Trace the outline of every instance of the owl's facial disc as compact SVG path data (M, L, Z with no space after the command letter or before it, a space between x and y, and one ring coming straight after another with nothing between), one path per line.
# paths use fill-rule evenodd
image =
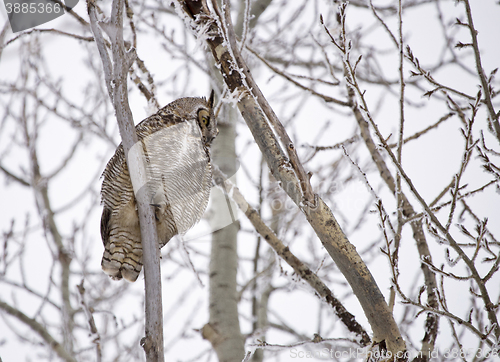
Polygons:
M211 124L210 125L211 120L210 113L205 109L201 108L203 109L198 110L198 122L202 132L203 137L202 137L204 145L208 147L211 143L213 139L213 137L209 137L210 133L209 128L210 130Z
M208 127L210 123L210 115L208 111L204 109L200 109L198 112L198 120L201 128L202 127Z

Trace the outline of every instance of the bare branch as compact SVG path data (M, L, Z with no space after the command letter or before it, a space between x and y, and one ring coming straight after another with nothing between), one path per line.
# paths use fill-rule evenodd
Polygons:
M229 1L225 1L226 5L224 11L224 18L226 26L226 34L230 48L230 52L234 62L238 65L245 75L244 81L247 86L247 90L251 92L257 101L260 107L273 127L274 130L278 135L285 148L293 169L297 176L302 194L303 202L314 205L315 201L309 178L300 162L294 145L288 135L286 131L254 80L251 73L242 57L236 44L236 37L234 33L230 15Z
M408 137L403 140L403 144L405 144L410 141L417 139L431 130L438 127L440 124L447 120L452 116L455 114L451 112L440 118L437 122L427 127L421 131L417 132L411 136ZM393 143L389 144L389 147L393 148L397 146L397 143Z
M86 301L85 296L84 280L82 279L80 284L76 286L80 295L80 303L85 313L89 326L91 334L92 342L96 344L96 352L97 362L101 362L102 358L101 344L100 340L101 340L99 333L97 329L93 314L88 305Z
M14 174L3 166L1 164L0 166L0 170L2 170L8 178L12 179L24 186L30 187L32 185L27 181L25 180L21 177Z
M1 309L10 315L16 318L28 326L40 336L45 342L49 346L54 350L60 358L67 362L77 362L77 360L57 341L51 335L44 326L35 320L27 316L19 310L0 300L0 309Z
M30 35L34 33L50 33L69 37L84 41L90 42L94 41L94 37L87 37L71 33L66 32L56 29L41 29L35 28L22 33L11 39L2 46L0 48L0 52L6 47L21 38Z
M487 106L490 118L491 121L495 130L496 136L500 143L500 125L499 120L500 112L496 113L492 102L492 98L490 86L487 79L482 66L481 57L477 37L477 31L474 27L472 15L469 0L462 0L465 6L468 23L468 27L470 31L472 40L472 46L474 50L475 59L477 72L480 79L481 84L484 95L484 100Z
M362 92L353 73L351 65L347 61L346 63L352 86L356 91L362 102L362 108L366 115L376 134L379 141L387 152L391 159L413 194L426 211L432 222L445 237L451 246L460 256L470 270L474 279L477 283L492 327L493 327L496 338L500 338L500 329L494 308L494 304L492 303L487 289L484 282L480 276L476 267L470 258L468 257L448 231L441 223L432 211L415 187L412 181L398 161L396 155L393 153L370 114L368 110L368 106L364 98L364 92Z
M250 221L257 231L276 252L282 258L288 263L301 278L305 281L330 305L337 316L343 323L349 331L354 333L359 337L360 345L365 346L369 344L370 338L362 326L358 324L353 315L349 313L339 300L334 296L332 292L313 271L291 252L290 250L263 221L256 210L249 204L236 186L216 167L214 167L214 179L216 184L220 187L228 194L230 194L240 209Z
M345 6L341 8L341 23L342 27L341 38L338 43L333 38L329 30L325 27L326 32L343 55L347 84L347 90L349 98L352 104L352 111L360 129L361 135L379 171L381 177L391 191L396 197L398 201L398 209L402 207L402 215L407 218L415 214L415 210L406 197L397 186L395 181L384 159L380 153L379 148L373 140L370 132L368 123L363 115L367 110L364 94L358 87L356 75L352 69L349 57L349 52L345 45L340 45L348 42L345 31ZM417 219L416 221L411 223L414 237L421 260L432 260L428 244L425 237L421 220ZM434 273L423 263L421 265L428 292L428 302L430 306L437 307L437 300L435 292L437 285ZM424 343L428 343L431 350L437 336L438 324L438 320L434 315L428 314L427 323L428 328L424 337ZM358 106L355 97L355 89L363 104ZM399 145L401 145L401 140L398 141Z
M146 323L145 330L146 336L143 346L146 353L147 361L163 362L164 358L163 347L163 324L161 291L160 254L154 213L147 196L146 189L146 174L143 155L139 152L142 148L140 147L131 152L133 146L137 144L138 140L128 102L127 79L128 70L135 59L135 48L126 53L123 38L123 0L113 0L110 22L106 24L106 30L111 39L113 59L113 66L107 52L102 34L98 24L93 0L88 0L88 9L92 28L104 67L104 72L109 94L114 106L122 140L124 150L138 207L139 219L140 220L146 295Z
M237 91L239 96L238 107L242 115L250 129L273 174L294 202L298 204L328 252L344 275L358 298L373 329L375 341L385 340L389 349L393 354L406 350L405 346L393 317L374 279L352 244L348 240L342 231L330 209L318 195L314 195L314 203L308 196L309 181L306 185L301 185L307 176L300 172L298 163L292 166L286 157L262 112L259 107L267 108L266 117L276 116L262 94L255 91L259 88L255 83L249 82L250 76L250 71L241 58L233 59L233 54L237 52L234 39L229 41L231 49L226 48L226 43L216 23L207 24L210 14L205 13L206 7L200 2L184 0L183 4L188 13L200 26L204 25L209 26L209 32L214 35L207 38L207 42L216 60L220 65L220 69L231 92ZM282 140L289 139L285 130L274 121L269 120ZM295 154L295 148L292 143L284 141L289 156ZM259 102L258 105L250 92L249 86ZM234 69L234 64L238 64L239 69Z
M261 56L254 50L248 47L245 49L247 49L267 66L273 71L286 79L300 88L309 92L318 97L322 99L326 102L329 102L343 106L350 106L349 102L339 100L320 93L309 87L307 87L296 81L289 75L279 70L271 64Z

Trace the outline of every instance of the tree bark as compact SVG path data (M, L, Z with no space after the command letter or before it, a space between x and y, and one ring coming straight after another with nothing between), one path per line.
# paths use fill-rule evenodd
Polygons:
M371 136L368 123L363 117L355 101L354 91L349 87L348 94L350 99L353 104L352 109L360 130L360 133L382 178L392 193L396 196L396 183L384 159L380 153L377 146ZM422 343L421 351L422 355L422 360L426 361L430 359L430 355L434 348L439 326L439 316L432 313L428 313L426 320L425 334ZM418 219L410 223L413 233L419 255L421 261L432 263L432 258L423 228L422 220ZM421 262L421 267L427 290L427 303L433 308L438 308L438 302L436 293L437 287L436 277L433 271L423 262ZM417 214L404 193L401 193L403 214L407 218Z
M237 234L239 230L239 224L236 214L237 210L226 194L215 188L212 193L212 211L213 217L211 221L212 230L216 230L212 235L212 244L209 269L210 286L209 297L209 324L204 327L202 335L211 342L220 362L230 362L243 360L245 354L244 339L240 330L238 309L237 286L237 267L238 263L237 244ZM219 134L212 146L212 162L233 176L237 171L235 147L235 138L236 110L229 106L223 106L221 121L218 125ZM227 226L229 216L232 222Z
M365 346L369 344L370 340L368 335L361 325L359 325L352 314L348 312L341 302L334 296L332 292L311 269L292 253L289 249L277 236L274 231L269 228L260 217L258 213L245 199L237 187L228 180L220 170L214 169L214 179L218 185L225 190L226 194L231 194L233 199L241 210L252 224L257 231L284 261L294 269L294 272L310 285L316 292L333 310L336 315L350 332L355 334L360 345Z
M301 172L290 163L274 134L256 99L267 104L267 108L272 110L256 85L248 68L233 45L229 50L226 45L230 44L214 21L208 24L208 19L218 15L210 14L204 1L185 0L181 2L185 11L194 19L189 25L199 30L202 25L209 26L208 31L211 36L207 38L207 42L217 63L220 64L220 70L230 91L239 95L238 108L251 131L273 174L287 193L303 212L326 249L349 283L360 303L371 326L375 342L385 340L388 349L393 356L406 350L405 342L402 338L397 325L387 304L373 277L353 245L349 242L329 208L318 195L314 194L314 200L310 200L306 194L307 186L302 184ZM290 143L285 145L288 151L294 150L294 145ZM232 30L230 24L224 23L226 31ZM219 20L223 21L219 13Z
M123 0L113 0L110 22L98 23L93 0L88 0L88 8L92 31L97 44L103 64L104 71L107 88L114 107L124 150L138 208L143 254L143 261L145 281L145 337L142 342L148 362L164 362L163 345L163 318L162 311L160 259L160 254L154 212L147 196L146 188L147 180L142 147L138 141L131 111L128 102L127 79L128 70L135 58L135 49L132 48L129 52L125 51L123 36ZM101 26L110 37L113 59L113 66L110 60L101 30Z

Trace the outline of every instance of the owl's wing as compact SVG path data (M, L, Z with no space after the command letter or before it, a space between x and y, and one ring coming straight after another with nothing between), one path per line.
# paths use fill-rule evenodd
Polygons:
M119 217L123 209L133 200L134 194L122 144L120 143L111 159L108 162L102 175L103 181L101 188L101 204L103 204L103 211L101 219L101 237L105 247L109 242L110 231L113 226L111 222L112 216ZM150 116L138 124L135 129L139 140L146 138L158 131L181 121L181 118L173 114L161 113Z
M178 233L185 233L195 224L199 221L207 206L210 193L211 181L212 176L209 155L202 142L202 136L198 124L194 121L185 121L159 130L143 138L142 141L147 162L148 186L151 197L152 203L158 205L169 204Z
M195 121L187 121L174 114L159 114L147 118L136 126L136 131L144 152L148 183L147 190L152 204L169 204L179 233L184 233L200 220L207 206L210 193L212 175L209 154L202 142L202 136L199 127ZM103 182L101 190L102 200L104 207L101 223L101 235L105 246L108 242L109 232L109 220L112 214L118 214L123 207L134 197L133 191L122 145L120 144L114 155L108 163L103 173Z
M102 175L103 181L101 188L101 204L103 204L103 212L101 218L101 235L104 246L109 243L110 231L113 225L110 224L113 215L118 215L121 208L132 200L134 196L132 187L125 159L122 145L120 144L115 153L108 163Z
M133 196L133 191L122 143L120 143L113 156L108 162L102 175L103 181L101 189L101 202L108 210L116 210ZM183 120L178 116L171 114L161 113L161 115L155 114L147 118L138 124L135 128L139 141L143 140L158 131L169 127ZM104 241L105 230L101 229L101 233Z

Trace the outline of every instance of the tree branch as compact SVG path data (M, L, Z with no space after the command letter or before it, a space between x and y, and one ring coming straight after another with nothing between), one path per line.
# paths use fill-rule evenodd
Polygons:
M241 210L252 224L256 230L277 253L284 260L292 267L294 271L316 291L320 297L330 305L336 315L350 332L355 333L358 337L359 342L361 346L367 346L370 342L370 338L364 329L346 309L338 299L334 296L332 292L313 271L291 252L268 226L264 222L260 217L257 211L249 204L236 186L222 173L218 167L214 167L213 177L216 184L223 189L225 193L230 194Z
M145 316L146 314L144 348L148 362L163 362L164 358L163 347L163 323L161 291L160 254L154 213L147 196L147 184L145 164L141 146L137 147L138 140L128 102L127 81L128 70L135 59L135 48L126 53L123 38L123 0L113 0L110 22L101 23L111 40L113 59L112 66L106 49L100 26L97 22L94 0L88 0L88 9L92 30L102 59L108 92L114 106L123 146L137 203L142 242L146 300L145 305Z
M482 65L479 47L477 37L478 32L474 27L472 15L469 0L462 0L465 6L468 23L468 27L470 31L472 40L472 46L474 51L477 73L480 79L481 84L484 95L484 100L487 106L491 121L495 130L496 136L500 142L500 127L499 118L500 112L497 114L494 109L492 101L491 90Z
M17 176L0 164L0 170L2 170L8 178L9 178L16 181L22 185L27 187L31 186L29 182L23 179L22 177L18 176Z
M16 318L28 326L40 336L56 353L59 357L67 362L78 362L57 340L55 340L45 327L35 320L27 316L19 310L0 300L0 308L10 315Z
M473 261L465 253L449 232L446 227L442 225L427 203L420 194L414 185L412 181L398 161L397 156L393 153L372 117L369 111L364 95L357 81L355 74L355 68L350 64L348 56L345 59L346 70L348 74L348 78L349 86L356 91L361 101L360 107L363 111L374 130L380 143L387 153L413 194L422 206L432 222L445 237L451 246L465 263L471 272L472 276L477 284L487 312L488 318L494 331L496 338L500 338L500 327L496 315L494 305L491 301L488 291Z
M258 104L264 113L286 149L289 160L293 170L299 180L299 185L302 192L301 201L313 205L315 201L314 194L309 179L311 178L306 173L299 159L294 145L273 109L269 104L258 86L254 80L252 75L240 53L239 48L236 43L236 36L234 32L230 14L229 0L224 0L224 19L219 20L225 24L227 40L230 46L229 50L233 61L245 75L244 81L247 86L246 88L255 98ZM213 0L212 4L216 4Z
M400 206L403 214L406 218L410 217L416 213L413 207L410 203L405 195L397 185L384 159L380 153L378 148L371 136L368 123L365 119L358 104L357 105L355 94L355 88L351 84L356 81L356 74L351 65L348 52L346 48L347 39L345 37L345 6L341 11L341 21L342 27L340 44L337 44L325 25L325 30L330 37L332 41L343 54L344 58L345 75L348 84L347 87L348 96L352 105L352 110L359 127L361 135L382 178L391 191L401 202ZM426 240L423 228L422 219L412 221L411 225L418 252L421 260L432 260L428 244ZM438 328L438 319L436 315L428 313L426 323L426 333L423 340L422 350L425 353L433 349L437 336ZM437 285L435 274L422 261L421 266L424 276L425 284L427 288L428 302L431 307L436 308L438 307L437 297L435 292ZM364 95L357 91L363 102L364 100ZM398 143L400 146L403 141L399 139Z
M375 341L385 340L389 350L394 354L407 350L397 325L373 277L353 245L349 242L329 208L319 196L314 194L308 195L309 180L303 185L305 173L301 173L301 165L289 162L269 125L271 123L287 148L289 156L294 154L294 147L283 128L274 122L277 118L255 82L248 83L251 78L250 71L240 56L236 61L232 55L239 50L235 47L234 32L232 36L233 40L230 50L226 46L226 42L212 14L208 12L205 1L183 0L181 4L183 8L192 19L187 25L199 30L205 26L209 35L206 40L218 65L230 92L239 96L238 107L253 136L265 158L271 171L284 189L305 215L326 249L348 281L363 308L372 328ZM275 118L268 121L262 112L261 107L267 110L266 116Z

